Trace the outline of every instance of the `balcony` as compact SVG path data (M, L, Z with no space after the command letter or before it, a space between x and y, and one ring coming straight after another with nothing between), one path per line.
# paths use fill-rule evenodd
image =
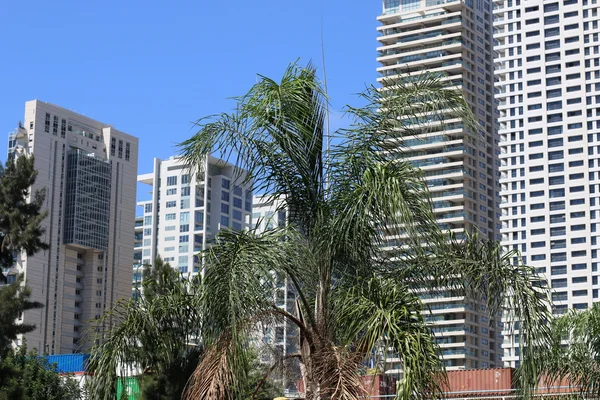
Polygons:
M446 25L450 24L459 23L461 22L461 18L460 17L457 17L453 18L447 19L441 22L441 25Z
M425 178L430 177L437 176L455 174L460 174L462 175L466 173L465 169L459 168L451 168L442 170L427 171L423 174Z
M440 351L441 356L446 356L461 355L465 355L466 353L466 349L445 349Z
M431 328L432 333L437 333L458 332L463 332L467 331L466 326L462 325L458 326L442 327L435 326Z
M459 196L463 196L465 195L465 191L463 190L456 190L454 191L437 192L430 197L434 198L446 197Z
M460 218L464 218L465 215L464 212L453 212L455 213L436 214L436 218L439 220L449 219Z
M404 18L400 17L396 19L396 24L409 22L418 21L444 15L447 13L443 12L437 12L435 13L427 14L419 16L409 17ZM381 30L381 36L387 36L405 32L407 30L398 28L389 28Z
M454 45L459 45L463 43L461 39L455 39L451 40L448 40L427 45L405 48L392 49L381 51L380 50L378 58L402 54L407 53L420 51L435 48ZM398 41L397 44L403 43L402 41Z

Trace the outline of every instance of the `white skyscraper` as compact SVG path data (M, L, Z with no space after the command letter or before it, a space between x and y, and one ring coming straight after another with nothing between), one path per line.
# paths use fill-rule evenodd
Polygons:
M90 321L98 317L118 300L130 296L131 286L129 275L133 244L138 146L138 139L117 130L111 126L49 103L34 100L26 103L24 124L9 136L9 155L34 155L38 176L31 192L45 188L46 194L44 206L50 213L41 226L46 230L42 240L50 246L48 250L39 252L32 256L18 254L17 261L11 272L24 272L27 284L32 290L31 300L44 304L44 308L26 311L20 321L37 326L35 331L25 335L28 347L52 354L86 351L90 344L81 341L82 335L90 326Z
M482 236L492 239L499 239L499 204L497 124L493 89L492 18L491 3L481 0L382 0L383 12L378 18L379 23L379 81L385 87L398 82L410 83L415 76L428 72L460 91L471 108L481 127L478 132L468 132L460 118L448 120L413 136L402 138L404 145L409 147L403 153L414 165L422 170L431 191L435 215L442 230L454 232L459 239L468 231L479 231ZM499 322L487 314L484 306L470 301L457 293L448 292L445 296L423 295L423 301L432 309L432 315L428 317L435 325L433 329L440 346L445 365L450 369L486 368L501 365L501 335ZM397 244L396 238L390 238L390 247ZM392 361L390 371L398 370Z
M138 176L138 181L151 186L151 199L137 203L143 208L143 217L137 219L134 273L139 264L152 264L153 260L158 256L185 275L199 273L201 269L201 261L198 256L199 251L205 250L221 228L240 230L247 228L250 224L252 205L251 181L245 182L246 173L233 165L209 155L198 169L192 174L181 159L173 157L163 161L155 158L153 172Z
M283 357L297 353L299 340L297 327L284 318L276 323L263 327L260 336L263 350L262 361L271 363L276 359L272 356ZM252 226L257 228L257 232L263 232L267 230L286 226L288 222L288 215L282 200L272 201L268 195L254 197L252 211ZM295 306L296 295L292 285L284 278L275 276L275 287L273 293L273 301L276 306L295 315L296 311ZM288 367L289 371L277 371L273 376L283 387L288 394L296 391L296 381L293 368L296 364L290 363Z
M598 200L600 177L600 54L598 6L596 0L529 1L515 0L494 0L496 68L496 97L499 101L501 150L502 240L506 250L520 250L526 263L534 266L545 276L553 290L553 314L563 314L569 309L585 309L598 299L598 259L597 220L600 204ZM518 365L519 351L518 336L505 340L505 363L510 366Z

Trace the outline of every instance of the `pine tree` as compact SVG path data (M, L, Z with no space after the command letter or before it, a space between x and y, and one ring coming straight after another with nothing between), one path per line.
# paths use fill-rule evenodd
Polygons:
M23 311L43 307L41 303L29 301L31 290L27 287L22 285L23 279L23 275L19 275L15 282L0 288L0 365L2 359L11 348L11 341L15 340L19 334L24 334L34 330L35 326L30 324L14 323Z
M40 190L33 193L29 202L30 187L34 184L38 172L34 169L34 158L22 156L15 160L9 158L4 168L0 164L0 267L10 267L14 262L14 254L18 251L24 251L29 255L33 255L36 251L48 249L48 245L41 241L41 237L44 232L41 223L48 213L40 211L45 198L45 190ZM0 279L5 279L4 275L0 273Z
M53 396L55 387L61 387L61 381L55 371L48 370L45 365L34 356L26 356L26 345L16 350L11 348L11 343L19 335L35 330L35 325L17 323L19 316L27 310L43 307L42 303L30 301L31 290L24 283L25 277L20 273L13 282L0 288L0 398L18 399L23 398L53 398L60 399L75 398L70 395ZM45 230L40 226L47 213L41 211L46 194L42 189L31 194L30 190L37 176L33 157L23 157L15 159L9 158L4 167L0 166L0 267L9 268L13 266L17 252L23 252L32 256L36 251L48 249L48 245L40 240ZM0 272L0 282L7 282L6 276Z
M44 232L41 223L48 213L41 211L45 196L44 190L36 191L29 200L30 188L35 182L37 172L34 168L34 158L22 156L15 160L10 158L4 167L0 166L0 267L9 268L14 264L16 252L23 251L29 255L48 248L47 244L42 242L41 237ZM24 277L20 274L15 282L0 288L0 360L6 355L12 340L16 339L17 335L29 332L36 328L32 325L14 323L21 313L30 309L42 307L40 303L29 301L30 290L23 285ZM0 279L6 282L6 276L0 272Z
M168 294L173 290L182 285L182 281L179 272L171 267L169 263L164 262L161 257L157 257L153 265L144 265L142 284L144 292L144 296L147 302L152 302L156 297Z

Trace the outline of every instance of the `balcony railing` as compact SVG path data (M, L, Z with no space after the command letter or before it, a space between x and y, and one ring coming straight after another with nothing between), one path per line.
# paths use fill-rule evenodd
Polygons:
M394 55L423 50L427 49L434 48L456 44L461 44L463 40L459 39L455 39L436 43L429 45L419 46L402 49L393 49L381 51L379 53L379 57ZM404 42L401 38L396 44L404 43Z

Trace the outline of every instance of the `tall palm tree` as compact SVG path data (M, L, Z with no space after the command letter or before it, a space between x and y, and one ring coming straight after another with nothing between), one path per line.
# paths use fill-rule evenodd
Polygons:
M248 340L257 323L282 317L299 329L299 353L286 356L298 359L308 399L357 399L364 395L359 373L374 349L391 352L402 360L403 378L398 385L398 399L437 395L444 375L437 344L424 317L423 305L416 293L420 290L456 290L485 303L492 317L503 307L507 307L509 319L522 321L519 330L524 345L541 343L548 333L548 290L534 285L539 279L532 268L512 262L517 253L502 254L497 243L484 241L474 234L459 239L437 229L423 175L404 159L399 138L437 131L446 124L463 121L470 132L477 132L476 122L461 95L432 74L419 75L409 82L399 82L384 91L369 87L362 95L368 105L346 110L354 120L352 127L331 133L332 147L325 151L328 99L312 65L301 67L292 63L278 83L262 75L245 96L239 97L234 111L199 120L197 134L181 144L182 155L192 168L200 166L205 155L215 151L249 171L255 180L255 192L276 193L272 199L281 199L290 216L290 225L260 234L254 231L220 233L214 245L204 255L205 265L202 286L202 338L207 350L190 381L184 397L188 399L231 399L241 392L239 386L246 380ZM289 280L297 295L295 313L281 309L271 302L273 272ZM527 354L523 357L521 378L526 388L534 382L538 370ZM401 245L393 252L386 248L390 237L398 237Z
M561 384L566 381L577 388L582 394L592 397L600 397L600 304L596 303L590 309L578 312L573 311L552 321L551 328L552 335L549 349L545 347L535 352L540 370L544 377L539 381L543 386Z

